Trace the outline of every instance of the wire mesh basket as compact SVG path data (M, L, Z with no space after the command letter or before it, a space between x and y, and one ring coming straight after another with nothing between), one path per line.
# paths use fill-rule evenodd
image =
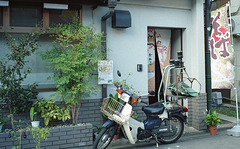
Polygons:
M115 99L110 97L111 98L104 98L102 104L101 108L101 112L106 115L109 119L113 120L119 124L122 125L126 123L129 119L132 113L133 113L131 105L125 102L121 102L121 103Z

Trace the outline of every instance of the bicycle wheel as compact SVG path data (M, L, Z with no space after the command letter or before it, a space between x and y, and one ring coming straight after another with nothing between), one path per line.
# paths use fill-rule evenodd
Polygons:
M102 129L94 142L93 147L93 149L106 149L107 147L111 142L116 132L115 130L113 133L114 127L117 125L115 124L111 124L111 126L107 127L105 127Z
M162 143L166 144L175 142L180 138L182 134L184 129L184 125L182 119L176 116L173 116L170 123L169 119L165 119L161 124L160 129L165 129L169 131L163 133L159 133L158 135L158 141L160 141ZM171 122L171 127L170 125Z

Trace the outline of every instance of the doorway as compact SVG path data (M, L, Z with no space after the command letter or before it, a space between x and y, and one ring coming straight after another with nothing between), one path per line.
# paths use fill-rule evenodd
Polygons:
M163 73L163 68L170 64L169 63L170 59L176 59L177 57L177 51L182 51L182 29L165 28L149 27L148 28L148 32L147 41L148 39L147 47L148 47L147 51L148 57L148 92L153 91L155 92L155 94L149 96L149 104L152 104L158 101L158 92ZM165 82L162 87L160 93L160 98L163 99L163 89L165 85ZM173 81L172 77L169 81L171 82Z

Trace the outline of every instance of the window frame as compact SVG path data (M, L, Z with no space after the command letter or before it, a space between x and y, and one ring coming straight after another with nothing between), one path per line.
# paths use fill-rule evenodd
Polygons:
M45 27L49 27L50 22L50 18L49 9L44 9L42 3L42 27L22 27L10 26L10 13L11 3L10 6L4 7L3 8L3 26L0 26L0 33L5 33L3 32L10 33L29 33L45 28ZM51 84L53 85L46 86L39 85L36 90L38 92L50 92L58 90L54 87L52 86L56 84ZM80 20L81 23L82 21L82 6L79 6L77 9L75 8L78 12L78 16ZM47 33L50 34L55 34L53 33ZM71 10L71 7L70 9L67 10ZM22 6L24 6L23 4Z
M34 32L35 29L39 30L46 27L49 27L50 21L50 17L49 19L50 14L49 13L49 9L44 9L42 6L42 23L43 23L42 27L22 27L10 26L10 11L11 5L7 7L3 7L3 26L0 26L0 33L6 32L9 33L27 33ZM82 6L81 6L77 9L78 12L78 16L80 20L81 23L82 21Z

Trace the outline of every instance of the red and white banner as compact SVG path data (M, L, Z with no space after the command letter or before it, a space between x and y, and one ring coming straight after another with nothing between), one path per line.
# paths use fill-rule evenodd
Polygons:
M160 65L160 70L163 75L163 68L169 65L170 58L171 54L171 29L166 29L152 28L148 28L148 60L149 58L148 65L148 89L151 90L155 90L155 48L157 48L157 52ZM163 86L165 85L164 83Z
M230 43L230 32L227 12L228 8L227 5L216 10L211 12L212 29L211 40L210 38L211 58L211 64L212 84L212 88L215 89L231 89L234 85L234 79L233 58L234 52L233 50Z

